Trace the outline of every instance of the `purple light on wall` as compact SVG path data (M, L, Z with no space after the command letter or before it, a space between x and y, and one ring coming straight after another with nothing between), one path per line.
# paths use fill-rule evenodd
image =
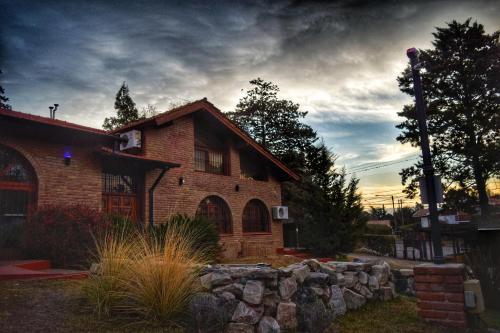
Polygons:
M70 165L72 157L71 149L69 147L65 147L63 157L64 157L64 161L65 165Z

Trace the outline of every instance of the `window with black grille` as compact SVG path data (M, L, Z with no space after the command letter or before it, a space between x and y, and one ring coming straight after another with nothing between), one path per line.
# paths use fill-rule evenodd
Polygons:
M137 182L136 178L130 175L117 174L109 173L102 173L102 187L103 185L102 192L105 193L114 193L133 194L137 194Z
M257 199L253 199L248 202L244 209L243 214L243 231L248 233L253 232L270 232L269 215L268 210L264 203Z
M197 216L202 217L215 224L219 232L223 234L232 233L232 222L231 213L229 207L225 201L221 198L217 196L209 196L202 200L198 207L196 214Z

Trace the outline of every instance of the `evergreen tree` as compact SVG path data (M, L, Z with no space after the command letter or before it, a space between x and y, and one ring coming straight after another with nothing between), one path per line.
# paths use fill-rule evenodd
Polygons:
M140 116L138 111L134 102L130 96L128 87L124 81L117 94L114 107L117 112L117 116L113 117L105 118L103 125L103 128L107 130L112 130L124 125L135 120L144 119L144 115Z
M8 104L7 103L9 99L9 98L6 97L5 94L4 88L0 85L0 107L6 109L11 109L11 106ZM2 72L0 69L0 74L1 76Z
M461 188L473 188L477 194L483 212L488 212L488 199L486 189L487 180L492 177L498 177L500 173L500 133L499 129L500 119L500 63L499 30L490 35L486 34L482 25L469 19L462 23L453 21L444 28L438 28L434 34L433 49L420 50L420 59L423 65L422 80L427 111L428 125L434 167L445 179ZM419 146L418 124L415 115L414 105L406 105L398 115L407 119L396 127L403 131L396 139L402 143L409 143L414 146ZM410 198L414 196L418 187L418 178L421 174L422 164L418 163L401 171L402 181L406 186L406 192ZM415 96L409 66L398 79L400 90L408 95Z
M257 141L300 174L302 178L296 182L285 182L283 186L283 202L290 207L290 214L299 226L300 232L300 244L319 254L333 255L338 251L351 251L360 230L365 221L360 197L357 191L358 179L347 181L345 171L336 172L334 163L336 158L321 140L318 144L316 132L309 126L301 122L308 112L299 111L299 105L291 101L278 99L277 94L279 90L276 85L258 78L249 82L254 86L239 102L235 112L230 113L229 117Z
M267 82L260 78L258 78L249 82L254 87L247 91L247 95L240 100L236 107L236 111L228 114L229 118L249 134L259 143L270 151L284 162L297 171L300 171L305 167L307 150L317 139L315 131L309 126L300 121L307 115L307 112L299 111L299 105L288 100L278 99L277 94L279 90L278 86L270 82Z

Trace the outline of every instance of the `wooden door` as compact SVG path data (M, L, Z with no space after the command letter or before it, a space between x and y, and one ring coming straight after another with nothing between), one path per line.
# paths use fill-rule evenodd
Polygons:
M128 218L133 221L137 221L138 215L138 204L137 195L133 194L103 194L103 210L108 213L116 214L121 215Z

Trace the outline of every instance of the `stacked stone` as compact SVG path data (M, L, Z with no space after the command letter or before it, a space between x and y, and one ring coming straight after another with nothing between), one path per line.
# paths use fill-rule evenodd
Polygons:
M289 330L304 332L322 332L331 325L336 316L344 314L347 310L360 308L369 300L389 300L395 296L395 285L391 280L390 267L385 261L378 264L335 262L320 263L316 260L310 259L276 270L265 264L253 265L215 265L203 269L200 278L200 283L204 291L193 298L190 305L190 309L194 331L199 332L256 333L276 333Z

